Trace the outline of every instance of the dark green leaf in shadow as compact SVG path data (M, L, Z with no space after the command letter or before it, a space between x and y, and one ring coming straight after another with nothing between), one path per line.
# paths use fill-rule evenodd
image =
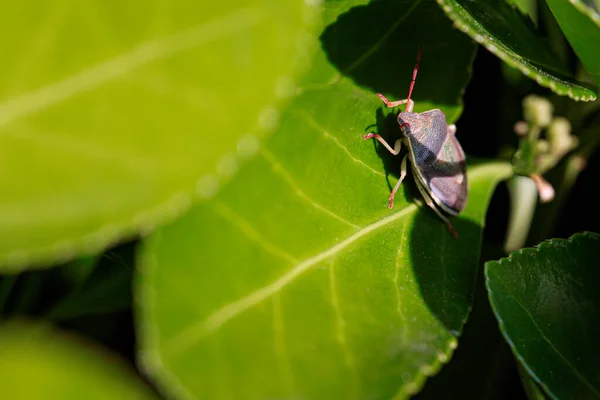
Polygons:
M384 114L374 90L391 91L405 97L419 43L425 38L423 64L414 95L456 117L472 56L472 43L445 20L435 2L383 1L350 9L338 18L329 8L328 25L321 36L323 46L290 107L283 113L277 131L261 145L258 157L246 165L221 192L176 222L156 232L145 243L140 252L140 274L137 287L142 364L167 393L184 391L198 398L309 398L314 399L405 398L421 389L426 377L436 373L451 355L470 308L484 217L493 186L512 172L508 163L473 164L468 173L471 185L469 205L454 223L460 237L455 241L432 211L417 206L416 188L408 179L398 194L396 205L391 211L386 208L389 188L398 174L400 160L384 154L374 143L361 140L367 129L374 128L392 141L399 133L394 114ZM350 26L366 35L359 44ZM424 23L429 16L440 23L432 27ZM394 81L404 80L405 91ZM360 45L362 54L350 49Z
M11 296L13 294L13 290L17 282L18 276L0 276L0 315L3 315L5 313L6 307L8 300Z
M598 372L598 355L600 351L600 293L598 289L600 274L597 263L600 256L600 235L592 233L575 234L570 240L555 239L542 243L535 249L527 248L514 253L508 258L486 263L486 276L489 297L503 333L517 357L527 370L553 399L600 399L600 376Z
M560 95L567 95L576 100L588 101L596 98L595 92L574 81L571 75L558 56L554 54L548 44L539 36L530 20L526 19L520 11L504 0L436 0L446 13L456 24L463 31L511 66L517 68L525 75Z
M473 303L473 308L464 327L464 331L461 336L459 346L448 365L443 368L440 373L428 380L424 388L418 395L414 396L414 400L430 400L449 399L472 400L502 400L506 399L521 400L525 398L525 394L522 389L512 353L509 346L504 340L500 332L490 305L485 286L483 267L478 269L478 274ZM484 236L483 248L481 258L495 258L504 254L502 247L490 246L486 241ZM491 208L488 213L494 212ZM482 267L484 262L479 262Z
M46 327L32 324L12 323L0 326L0 384L3 399L90 400L134 399L157 399L154 393L136 376L118 360L93 348L87 343L80 343L74 338L69 338Z
M195 199L207 197L234 174L239 164L253 154L256 142L276 125L280 107L287 101L300 72L305 70L318 43L312 21L319 16L315 1L293 0L236 0L221 2L182 0L139 0L124 2L99 2L74 5L67 2L30 2L2 7L0 26L11 35L1 35L2 62L0 66L0 162L3 173L0 206L0 271L5 272L62 262L77 256L96 253L124 238L152 231L157 225L183 214Z
M95 255L91 256L86 256L75 259L69 262L61 268L62 275L65 279L68 282L75 288L84 285L88 280L97 267L101 257L100 255Z
M518 360L517 365L521 382L529 400L547 400L548 397L540 386L527 371Z
M522 13L526 15L534 21L538 20L537 19L537 13L538 9L536 0L506 0L515 5Z
M456 33L449 34L441 40L440 32L451 30L445 15L426 2L420 1L394 1L387 0L374 2L367 7L357 7L340 16L334 24L328 26L321 36L321 42L329 60L340 72L330 82L336 82L342 75L350 77L358 85L375 93L380 92L392 99L403 99L407 96L419 44L423 46L417 81L412 98L415 102L415 111L422 112L437 107L442 108L451 123L457 120L462 110L461 99L465 84L470 76L470 65L465 68L465 61L471 62L474 55L473 46ZM368 58L378 62L365 62ZM424 21L430 29L426 29L423 25Z
M597 84L600 85L600 14L582 1L546 0L547 3L559 24L566 37L587 70L594 78Z
M76 284L69 293L52 306L44 316L53 320L64 320L92 314L117 312L122 311L131 307L131 285L133 270L133 246L126 246L118 251L110 251L98 258L97 265L93 270L86 281Z

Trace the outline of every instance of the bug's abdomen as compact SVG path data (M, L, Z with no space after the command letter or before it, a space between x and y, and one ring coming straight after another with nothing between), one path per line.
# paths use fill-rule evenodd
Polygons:
M466 204L468 195L468 184L466 172L466 162L464 153L459 143L453 135L448 134L445 139L441 147L435 162L421 169L421 175L435 202L445 211L454 215L459 214L464 208Z

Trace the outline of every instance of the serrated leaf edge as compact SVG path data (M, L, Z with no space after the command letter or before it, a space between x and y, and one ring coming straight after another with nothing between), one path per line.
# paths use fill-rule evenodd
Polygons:
M537 245L533 247L528 247L517 250L511 253L509 256L498 259L500 260L495 260L487 261L485 265L492 264L501 264L505 262L512 261L514 257L515 261L519 256L527 254L533 254L539 252L539 251L551 246L556 243L571 243L581 238L588 237L592 237L600 240L600 234L594 232L586 231L573 234L572 236L566 239L560 238L554 238L545 240Z
M468 35L473 39L510 66L519 70L527 77L534 80L540 85L550 89L554 92L560 95L566 95L576 101L592 101L596 100L596 94L586 87L565 81L541 70L520 57L501 42L496 40L491 35L482 35L476 31L472 26L476 26L480 24L472 18L472 21L467 21L454 11L453 6L446 0L436 0L449 18L454 22L456 27ZM577 94L573 91L573 87L579 88L582 93ZM464 14L469 14L465 10Z
M144 284L140 283L134 291L134 303L137 331L139 335L137 357L137 364L140 370L158 386L162 393L184 399L195 399L195 396L188 392L178 378L166 367L158 350L158 325L153 323L152 312L155 308L154 293L147 277ZM439 372L443 365L449 361L458 345L458 336L450 335L446 346L440 349L435 357L431 362L422 364L418 369L418 373L413 376L413 380L399 387L395 394L393 399L404 399L417 393L422 389L427 378L433 376ZM137 269L138 275L143 275L158 267L158 260L148 251L160 241L161 232L157 231L138 251L138 260L136 264L143 267ZM512 174L511 165L504 162L491 162L486 164L476 166L478 174L485 174L488 170L502 167L503 171L494 176L490 191L500 182ZM414 203L407 207L389 216L375 222L367 227L377 227L414 213L419 209ZM191 328L216 329L223 323L223 318L218 313L223 310L228 311L224 317L229 317L238 310L226 310L226 306L209 315L204 321L212 319L210 327L205 324L195 325ZM365 235L358 232L351 237ZM229 304L235 305L239 304L239 300ZM468 313L463 322L463 326L468 318ZM340 244L345 247L344 241ZM485 221L482 221L482 229Z
M600 234L592 232L581 232L573 235L567 239L557 238L547 240L534 247L520 249L511 253L508 257L504 257L500 259L486 262L484 270L485 276L485 282L489 300L503 336L509 345L515 357L521 365L535 381L543 388L545 393L554 399L559 400L546 385L534 372L528 365L518 351L512 340L507 334L504 321L497 311L495 302L492 298L492 291L490 285L489 268L494 265L500 266L513 260L518 260L521 256L530 255L534 255L556 243L563 243L568 244L585 237L591 237L600 240Z

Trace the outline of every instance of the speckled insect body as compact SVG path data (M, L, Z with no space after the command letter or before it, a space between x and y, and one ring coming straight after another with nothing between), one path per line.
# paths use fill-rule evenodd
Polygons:
M389 208L393 207L395 194L406 174L406 159L410 159L415 181L419 190L426 202L446 224L451 233L456 237L456 233L447 216L456 216L464 209L468 196L468 179L467 181L465 155L455 135L456 131L455 124L448 125L444 113L438 109L417 113L412 112L415 104L410 98L413 89L417 74L421 50L420 48L407 99L398 101L390 102L383 95L377 94L383 100L387 107L395 107L402 104L406 104L406 110L399 113L397 119L404 135L402 139L397 140L393 149L381 136L372 133L365 135L364 140L374 138L383 144L392 154L397 155L403 144L407 149L407 153L402 160L400 177L389 198Z

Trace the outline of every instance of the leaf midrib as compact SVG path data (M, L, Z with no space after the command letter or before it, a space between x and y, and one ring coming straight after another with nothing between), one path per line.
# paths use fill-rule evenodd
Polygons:
M190 326L166 341L164 351L174 358L184 352L207 336L215 332L226 323L256 305L276 294L314 266L323 261L339 253L363 237L402 218L415 212L419 207L413 203L399 211L361 228L345 239L313 256L300 261L281 277L270 283L255 290L246 296L232 301L209 314L206 318ZM472 182L479 177L483 176L491 170L505 163L491 163L483 166L474 167L470 174Z
M243 298L231 302L210 314L205 320L186 329L167 343L167 352L177 354L185 350L206 336L216 331L228 321L252 307L277 293L313 266L337 254L358 240L372 232L393 222L417 210L417 204L412 204L399 211L362 228L344 240L321 252L300 262L289 271L273 282L256 290Z
M559 356L574 373L576 377L580 379L594 394L600 398L600 393L591 382L589 382L563 354L558 350L536 322L534 318L529 311L508 288L508 286L504 280L497 275L496 276L499 283L503 286L507 293L515 302L524 311L538 331L543 340L547 342L555 353ZM542 385L550 392L548 388L537 375L524 361L521 357L520 358L526 368L538 383ZM509 341L515 349L516 347L509 338Z
M130 50L110 59L92 66L76 74L0 104L0 128L22 118L107 83L148 64L237 32L242 31L256 25L261 21L262 17L257 9L246 8L217 19L156 39L145 42Z

